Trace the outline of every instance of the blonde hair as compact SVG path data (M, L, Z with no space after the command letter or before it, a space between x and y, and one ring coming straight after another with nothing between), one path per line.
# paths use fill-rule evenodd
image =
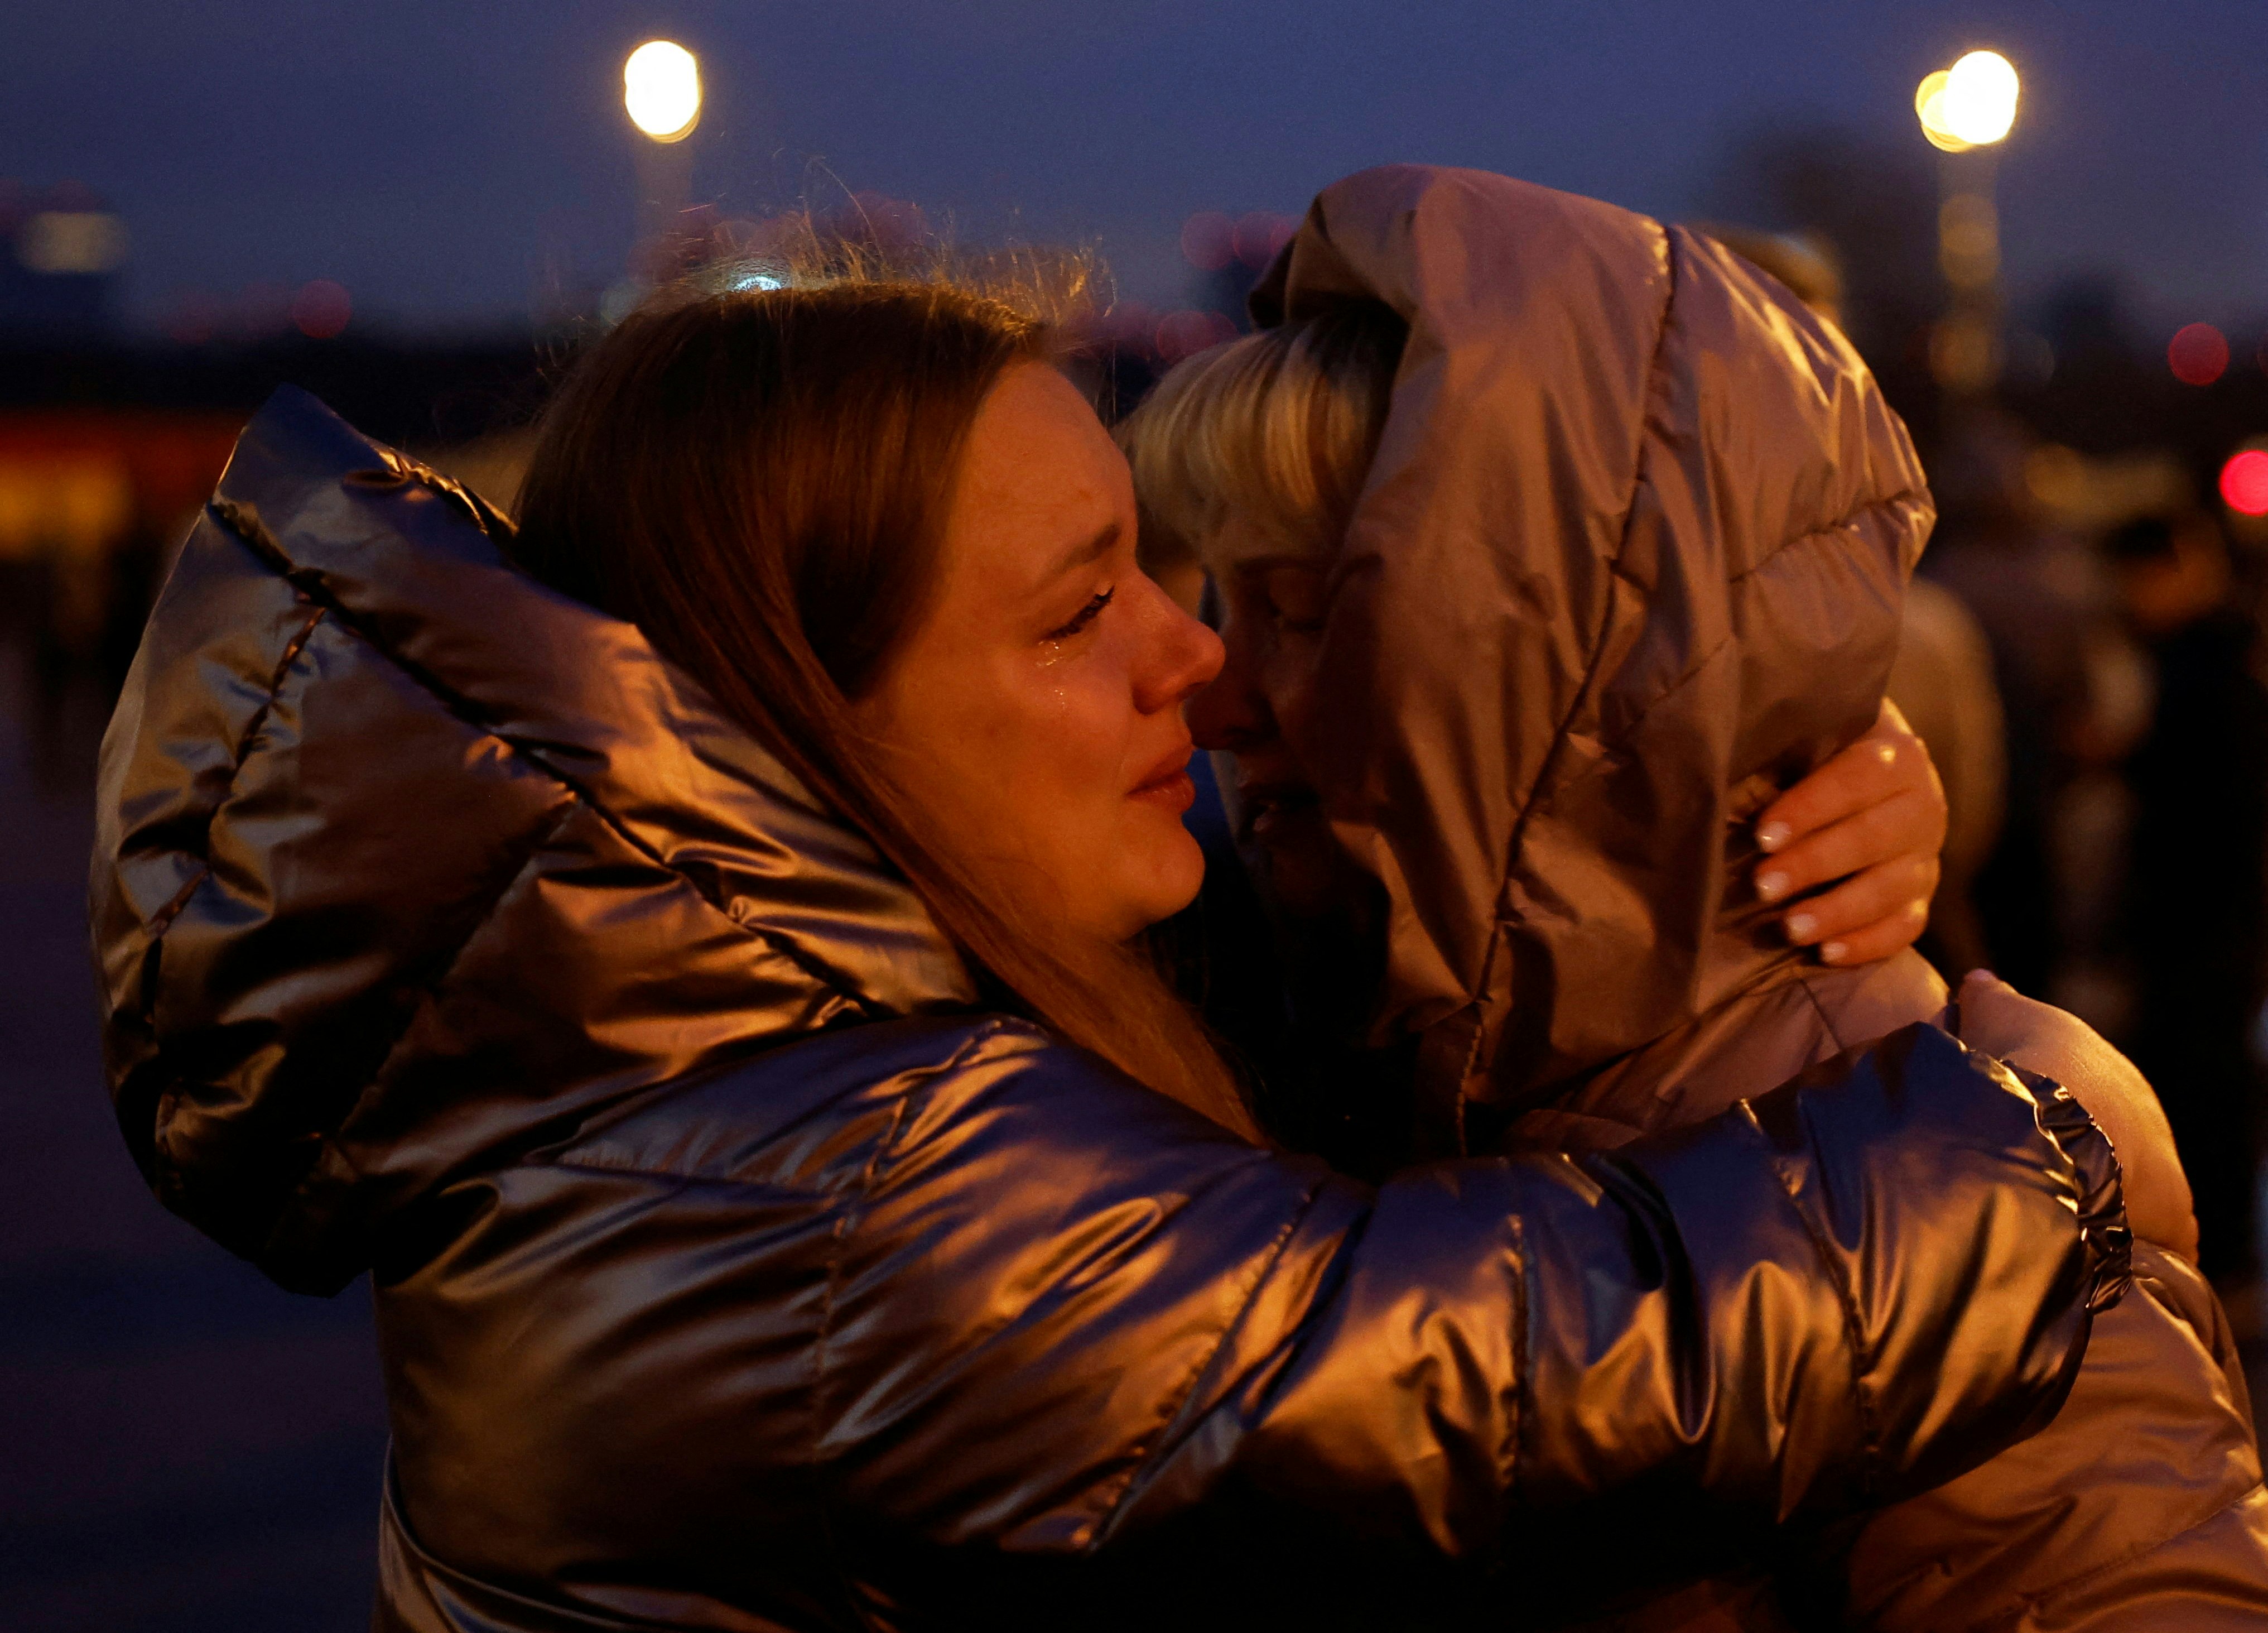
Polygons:
M1344 532L1379 442L1407 329L1396 314L1376 302L1351 302L1211 348L1178 364L1118 429L1142 506L1141 537L1145 565L1186 564L1233 514L1290 549L1334 548Z

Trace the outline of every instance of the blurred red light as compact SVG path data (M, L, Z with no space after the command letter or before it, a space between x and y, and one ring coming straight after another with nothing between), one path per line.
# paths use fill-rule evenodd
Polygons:
M191 292L177 296L166 329L170 338L180 344L195 346L209 344L216 336L217 306L210 298L200 292Z
M328 339L343 332L351 318L351 303L348 290L333 280L319 279L306 284L298 292L291 303L291 321L301 333L310 338Z
M2169 364L2174 375L2184 383L2195 386L2207 386L2216 381L2228 368L2230 355L2228 343L2221 332L2208 323L2192 323L2176 331L2168 349Z
M1159 322L1154 344L1164 361L1170 365L1212 346L1235 338L1238 331L1233 321L1220 313L1187 309L1170 314Z
M1233 243L1235 258L1255 272L1264 270L1296 232L1298 223L1291 218L1268 211L1251 211L1234 223Z
M2268 450L2256 448L2241 451L2230 458L2221 470L2219 485L2220 495L2233 510L2249 516L2268 516Z
M1153 344L1158 318L1151 307L1140 302L1122 302L1114 306L1103 320L1105 332L1113 344L1123 348L1150 349Z
M1215 272L1225 270L1236 256L1236 225L1224 212L1204 211L1190 216L1181 232L1181 248L1189 262L1204 271Z
M276 336L293 326L294 292L284 284L265 281L250 284L240 291L234 302L233 324L239 338L261 342Z

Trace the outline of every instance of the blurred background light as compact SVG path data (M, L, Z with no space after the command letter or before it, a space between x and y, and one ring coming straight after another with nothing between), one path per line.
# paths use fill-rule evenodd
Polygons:
M2229 458L2221 470L2219 482L2220 492L2231 509L2247 516L2268 516L2268 449L2255 448L2243 449Z
M1948 71L1938 104L1940 120L1945 131L1969 145L1987 145L2005 137L2013 125L2020 93L2020 79L2013 64L1997 52L1978 49L1962 56Z
M104 211L50 210L31 215L19 230L17 238L17 258L26 270L41 275L109 273L124 262L128 245L125 225L117 216Z
M352 305L349 292L342 284L329 279L316 279L302 286L292 300L291 314L293 325L306 338L330 339L343 332L351 319Z
M2183 383L2200 387L2213 384L2227 370L2230 358L2229 345L2221 332L2211 324L2199 322L2186 325L2176 333L2168 347L2168 362L2173 374Z
M1948 151L1966 151L1972 144L1952 130L1945 106L1945 90L1950 76L1948 70L1938 70L1925 77L1917 90L1914 107L1927 139L1936 147Z
M1226 268L1237 258L1236 224L1225 213L1219 211L1203 211L1191 215L1184 223L1180 237L1180 246L1186 261L1201 270L1216 273Z
M1160 357L1170 365L1219 344L1236 338L1239 332L1234 321L1221 313L1186 308L1168 314L1158 324L1154 344Z
M697 61L690 51L673 41L655 39L639 46L626 59L623 70L625 107L634 125L658 142L675 142L690 134L699 119L702 94Z
M1997 211L1989 195L1962 191L1945 196L1940 207L1940 266L1949 282L1958 288L1990 286L1997 277L1999 268L1999 242Z
M1263 271L1297 231L1297 219L1277 212L1260 211L1247 213L1234 223L1232 244L1234 258L1254 272Z

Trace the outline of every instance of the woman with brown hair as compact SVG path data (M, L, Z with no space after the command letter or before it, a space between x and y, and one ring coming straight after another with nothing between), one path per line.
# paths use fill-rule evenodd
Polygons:
M1127 469L1030 318L939 283L835 284L699 295L634 316L597 345L546 420L516 529L482 501L287 393L255 418L162 596L107 744L92 901L112 1090L127 1142L166 1203L289 1286L325 1293L372 1273L393 1422L376 1625L405 1630L1429 1624L1487 1607L1514 1618L1568 1523L1605 1516L1745 1540L1941 1481L2048 1418L2125 1270L2116 1164L2071 1097L1915 1026L1675 1137L1587 1157L1449 1162L1367 1186L1265 1146L1204 1033L1121 943L1196 890L1182 706L1219 668L1219 643L1138 573Z

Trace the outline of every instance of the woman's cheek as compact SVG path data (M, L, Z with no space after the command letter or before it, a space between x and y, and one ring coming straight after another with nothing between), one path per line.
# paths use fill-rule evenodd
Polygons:
M1296 633L1281 638L1259 676L1260 688L1278 721L1288 727L1303 719L1312 706L1314 688L1318 670L1320 641L1317 636Z

